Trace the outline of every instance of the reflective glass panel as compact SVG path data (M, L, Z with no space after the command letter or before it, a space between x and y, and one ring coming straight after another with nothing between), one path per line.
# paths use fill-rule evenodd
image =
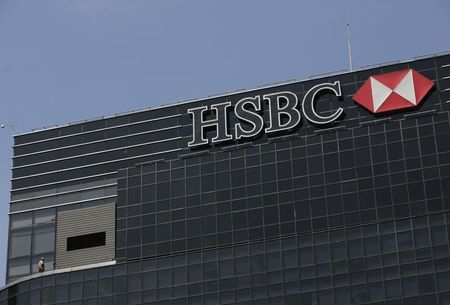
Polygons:
M31 249L31 230L26 230L24 231L20 231L12 232L11 235L10 253L9 257L12 258L23 256L30 255Z
M55 234L55 230L53 226L50 227L38 228L34 229L34 233L33 254L38 254L43 253L50 252L54 251Z

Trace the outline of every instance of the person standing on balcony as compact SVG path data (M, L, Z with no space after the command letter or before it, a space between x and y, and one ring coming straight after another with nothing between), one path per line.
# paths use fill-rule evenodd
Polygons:
M39 271L40 273L45 271L45 261L44 257L41 257L38 264L39 268Z

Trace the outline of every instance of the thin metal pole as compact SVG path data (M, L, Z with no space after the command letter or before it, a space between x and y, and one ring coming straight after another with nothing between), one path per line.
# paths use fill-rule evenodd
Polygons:
M353 71L352 56L351 46L350 33L350 25L351 24L347 23L347 28L348 44L348 49L349 65L350 71Z

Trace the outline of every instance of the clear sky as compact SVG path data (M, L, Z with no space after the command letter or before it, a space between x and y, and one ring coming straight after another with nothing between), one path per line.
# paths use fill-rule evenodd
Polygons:
M13 125L0 130L0 286L4 283L6 259L9 194L11 173L12 137L15 132L27 132L34 128L56 125L189 99L288 80L307 78L312 75L348 69L346 23L351 23L351 30L354 68L396 60L410 60L418 56L450 50L450 0L348 0L344 1L328 0L303 1L297 0L51 0L0 0L0 123Z

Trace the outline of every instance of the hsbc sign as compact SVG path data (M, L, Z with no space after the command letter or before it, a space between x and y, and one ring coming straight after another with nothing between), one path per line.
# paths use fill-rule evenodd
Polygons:
M297 95L288 91L246 97L238 101L233 107L229 101L208 106L192 108L187 111L192 117L193 134L192 139L187 146L192 147L222 142L235 139L252 138L264 131L269 134L294 129L301 121L302 115L310 122L319 125L326 125L336 121L344 111L340 106L333 113L326 116L317 112L315 107L316 95L329 92L337 97L342 97L340 82L336 81L332 83L324 83L316 85L307 91L300 104ZM419 104L433 86L433 82L412 69L400 71L370 77L355 94L353 98L357 103L374 113L379 113L406 108L413 107ZM230 131L228 116L232 110L239 122L234 125L234 133ZM260 113L263 107L268 107L269 121L266 125ZM215 129L215 136L210 140L205 137L205 129ZM205 114L209 112L213 113L215 118L205 119Z
M241 121L234 126L234 134L231 135L228 124L228 114L231 108L231 102L227 102L216 104L209 106L203 106L189 109L188 112L192 116L193 124L193 139L187 144L190 147L209 144L209 140L205 138L204 128L216 128L216 136L211 139L212 144L234 139L251 138L263 131L267 133L272 133L289 130L294 128L300 123L302 115L299 109L299 103L297 95L288 91L275 93L243 98L236 103L234 107L235 116ZM317 85L310 89L303 98L301 105L302 112L306 119L317 124L327 124L336 120L343 112L343 108L338 108L333 114L326 116L321 115L317 113L314 106L315 96L322 91L329 91L338 97L342 95L341 91L340 82L338 81L332 83L325 83ZM263 118L258 112L262 110L263 101L269 109L269 121L268 126L265 126ZM215 114L215 119L204 120L204 113L212 110Z

